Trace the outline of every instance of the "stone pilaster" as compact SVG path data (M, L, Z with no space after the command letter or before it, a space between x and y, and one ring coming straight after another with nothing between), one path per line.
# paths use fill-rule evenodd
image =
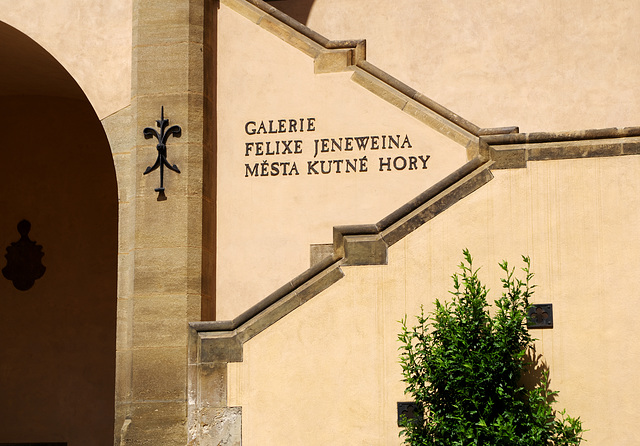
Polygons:
M130 284L128 294L120 293L119 318L116 411L116 444L145 444L184 445L187 441L187 364L188 322L213 318L214 249L215 201L214 152L215 134L213 106L215 89L213 65L215 0L133 0L133 44L131 121L132 147L129 157L131 177L129 191L134 191L126 205L127 225L136 227L128 236L127 271L121 268L120 282ZM164 169L165 199L153 190L160 185L160 169L143 176L146 167L154 164L157 155L155 139L146 140L142 132L145 127L158 128L155 121L160 119L161 106L170 125L179 125L183 131L179 138L171 136L167 142L167 161L178 166L180 174Z

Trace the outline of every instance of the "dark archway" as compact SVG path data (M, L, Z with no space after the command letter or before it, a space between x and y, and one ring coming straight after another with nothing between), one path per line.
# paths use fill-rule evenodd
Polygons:
M16 225L26 219L32 224L28 237L42 247L45 272L29 289L19 290L12 281L0 276L0 443L60 443L79 446L113 444L117 270L117 189L114 165L105 132L91 105L75 81L51 55L24 34L0 21L0 125L3 129L0 141L0 253L0 270L6 267L6 248L21 238Z

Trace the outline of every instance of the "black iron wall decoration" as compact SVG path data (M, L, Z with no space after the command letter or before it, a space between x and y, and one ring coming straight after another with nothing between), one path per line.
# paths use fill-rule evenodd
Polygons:
M157 139L158 143L156 147L158 154L155 163L151 166L147 167L143 175L145 175L159 168L160 168L160 187L154 190L159 193L159 199L164 196L164 167L179 174L180 172L179 168L174 164L170 164L167 159L167 149L166 147L167 139L172 135L176 137L181 137L181 128L176 125L166 128L170 120L164 118L164 106L161 109L161 119L156 121L157 125L160 129L160 133L150 127L146 127L143 131L145 139L149 139L153 137Z
M18 223L17 228L21 238L16 242L12 242L10 246L6 248L6 255L7 265L2 269L3 276L7 279L12 281L15 288L22 291L26 291L33 286L35 281L44 275L46 268L41 262L43 255L42 246L29 239L28 234L31 228L30 221L23 220Z

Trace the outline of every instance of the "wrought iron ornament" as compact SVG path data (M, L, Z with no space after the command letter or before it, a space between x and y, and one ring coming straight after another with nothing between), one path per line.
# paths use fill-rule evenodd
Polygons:
M17 228L21 238L16 242L12 242L10 246L6 248L6 254L7 264L2 270L3 276L7 279L12 281L15 288L22 291L26 291L33 286L35 281L44 275L46 268L41 262L43 255L42 246L29 239L28 234L31 228L30 221L23 220L18 223Z
M155 189L156 192L159 192L160 196L164 196L164 167L166 166L170 170L180 174L179 168L174 164L170 164L167 159L167 149L166 147L167 139L172 135L176 137L181 137L181 127L174 125L168 128L169 120L164 118L164 106L161 109L161 119L156 121L157 125L160 129L160 134L154 128L146 127L143 131L145 139L149 139L153 137L157 139L158 143L156 147L158 154L156 161L152 166L147 167L143 175L145 175L159 168L160 168L160 187Z

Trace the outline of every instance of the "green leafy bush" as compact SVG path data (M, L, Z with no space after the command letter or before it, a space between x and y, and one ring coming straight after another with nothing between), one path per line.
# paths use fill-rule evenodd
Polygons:
M473 267L471 255L465 250L459 273L453 275L453 298L451 302L435 301L435 311L425 317L424 310L417 317L418 325L409 329L405 316L399 336L401 353L400 359L407 388L404 392L413 396L417 413L424 416L402 420L402 434L407 445L460 446L474 445L519 446L580 445L583 431L580 419L566 416L563 410L557 417L551 405L557 394L548 389L548 375L546 371L537 377L533 386L523 386L523 373L534 368L531 359L533 340L526 326L526 315L533 289L529 258L523 256L525 281L516 278L506 262L499 264L506 276L502 281L504 290L501 298L495 301L495 314L491 316L487 299L488 290L480 281Z

